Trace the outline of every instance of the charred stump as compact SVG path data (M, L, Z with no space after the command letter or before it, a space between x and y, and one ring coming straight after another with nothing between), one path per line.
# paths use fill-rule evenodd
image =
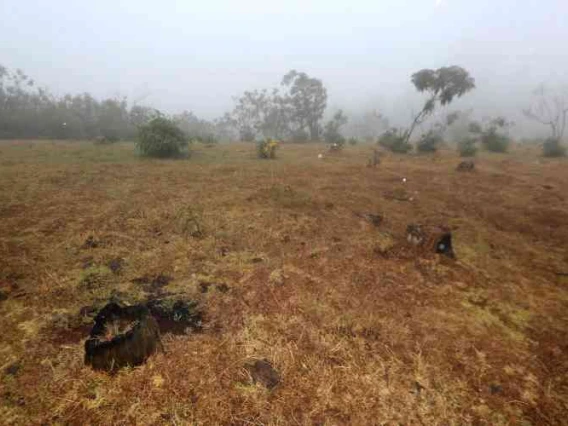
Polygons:
M140 305L132 306L121 306L117 303L111 302L100 311L95 318L95 324L92 329L89 337L85 343L85 364L90 365L96 370L103 370L109 372L113 372L125 366L135 366L143 364L149 356L153 354L159 349L163 350L160 338L160 331L157 323L146 307Z
M446 227L436 226L428 227L415 224L407 225L407 241L412 245L426 251L427 252L440 254L453 259L455 258L455 254L453 250L451 231Z
M459 163L456 169L457 171L466 172L470 172L475 170L475 163L471 160L467 160L460 163Z

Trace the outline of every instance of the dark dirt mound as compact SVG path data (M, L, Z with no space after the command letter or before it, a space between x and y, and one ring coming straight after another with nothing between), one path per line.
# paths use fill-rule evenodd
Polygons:
M147 275L142 276L134 279L130 282L143 286L145 290L151 292L155 292L161 289L169 284L173 279L171 276L160 274L155 276Z
M254 384L255 383L259 383L271 390L277 386L281 381L280 375L269 361L265 359L261 360L257 360L249 363L245 365L245 368L249 373Z
M202 330L203 315L198 307L197 302L192 301L188 301L172 298L157 298L148 301L147 306L152 315L155 317L162 333L185 334L187 330L198 332Z

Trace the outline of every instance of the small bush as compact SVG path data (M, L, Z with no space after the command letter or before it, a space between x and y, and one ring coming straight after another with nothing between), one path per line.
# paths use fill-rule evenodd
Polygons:
M405 141L404 135L400 133L398 129L394 128L387 131L380 136L378 142L381 146L395 153L407 153L412 150L412 145Z
M426 133L422 135L420 140L417 145L418 152L425 153L429 153L436 152L439 145L443 143L443 138L440 132L433 130L431 130Z
M139 132L137 144L138 148L142 154L146 156L163 158L172 157L177 157L181 155L183 151L188 145L187 137L184 133L173 121L163 117L158 117L139 128Z
M351 137L350 139L349 137L348 143L352 146L353 146L357 145L358 141L357 138L353 137Z
M472 157L476 155L478 150L477 145L477 138L469 136L461 140L458 144L458 151L461 157Z
M257 152L258 158L265 159L274 159L276 156L276 150L280 144L276 141L270 138L257 142Z
M494 128L489 128L483 132L481 137L481 141L487 151L499 153L503 153L507 152L510 144L510 139L507 135L501 134Z
M543 144L543 156L548 157L562 157L566 156L566 148L561 144L559 139L555 138L548 138Z

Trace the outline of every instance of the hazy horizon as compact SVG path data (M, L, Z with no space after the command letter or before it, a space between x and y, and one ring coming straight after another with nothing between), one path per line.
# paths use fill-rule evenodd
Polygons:
M562 54L562 43L568 39L568 27L561 25L568 12L568 3L558 0L516 2L512 0L471 2L452 0L412 0L382 3L362 1L339 5L321 1L306 2L292 1L280 5L254 1L239 2L213 1L192 5L186 2L111 1L105 0L88 4L5 0L0 6L4 21L1 29L0 64L12 69L21 68L41 86L49 87L55 94L89 92L97 97L126 96L132 101L151 105L168 112L190 110L207 120L220 116L233 106L232 97L251 89L277 86L287 70L297 69L321 79L329 92L328 107L354 111L380 109L395 123L406 120L420 105L419 98L410 82L410 75L417 70L456 64L465 67L476 80L477 88L454 104L452 108L474 108L479 115L504 114L518 120L534 88L541 83L568 84L568 57Z

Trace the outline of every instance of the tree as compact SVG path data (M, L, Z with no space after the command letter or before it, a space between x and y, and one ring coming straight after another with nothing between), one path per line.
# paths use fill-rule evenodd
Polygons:
M443 106L451 103L455 97L460 97L474 88L475 88L475 81L466 70L458 66L451 66L449 67L443 67L436 70L428 69L424 69L417 72L412 75L411 80L415 87L420 92L427 92L429 96L420 112L415 117L410 127L404 134L404 141L408 142L416 126L422 124L426 118L432 114L435 109L437 102Z
M239 132L240 141L253 141L261 130L264 119L267 109L267 89L262 90L246 91L238 98L234 98L236 105L231 114L232 119Z
M551 134L550 137L554 139L562 140L568 120L568 91L559 92L555 94L551 94L543 84L535 90L533 103L529 108L523 111L527 117L542 124L550 127Z
M326 123L324 129L324 134L323 134L325 142L332 145L332 149L341 149L345 142L345 137L340 133L340 128L348 122L348 118L344 114L342 110L338 110L334 115L333 118Z
M291 107L291 119L296 126L296 132L307 129L312 140L318 140L321 128L320 123L327 105L327 92L321 80L310 77L305 73L291 70L282 79L282 86L288 87L288 92L285 96L286 101L290 103Z
M345 134L356 137L370 142L376 140L379 135L387 129L389 128L389 120L376 109L374 110L369 110L364 112L360 115L354 115L350 114L350 121L345 127Z
M543 152L545 156L564 156L566 151L561 144L566 128L568 120L568 90L558 91L553 94L543 85L542 85L534 91L534 99L532 105L524 111L525 116L533 120L550 128L550 136L545 142L543 146Z
M158 110L154 108L139 105L135 105L131 107L129 114L129 121L130 126L136 129L152 120L154 118L162 116L162 113Z

